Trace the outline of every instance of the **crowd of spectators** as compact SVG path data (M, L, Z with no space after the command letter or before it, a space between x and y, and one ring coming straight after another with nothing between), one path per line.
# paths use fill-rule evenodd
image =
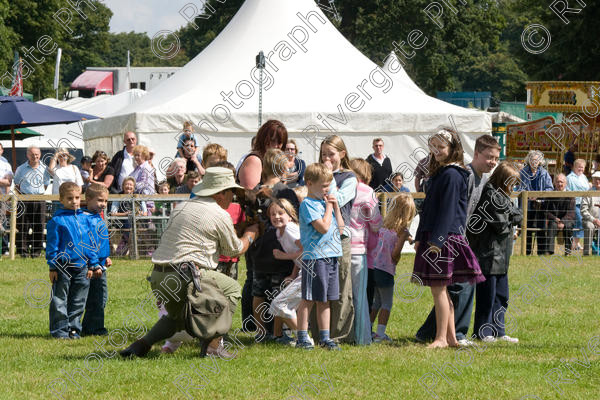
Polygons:
M27 162L19 166L14 173L10 165L2 155L3 149L0 144L0 193L6 194L13 184L17 194L43 194L52 181L52 193L57 194L60 183L75 182L84 189L92 183L102 184L113 194L127 193L123 185L126 178L133 178L133 193L148 195L160 193L190 194L194 186L201 181L207 167L228 160L227 150L219 144L209 143L201 149L191 123L186 121L177 142L176 156L166 171L166 180L158 181L152 159L154 155L153 149L139 144L135 132L125 132L123 139L124 147L111 157L103 151L95 151L91 157L85 155L80 161L80 167L74 166L75 157L66 149L59 147L47 165L40 160L41 150L34 146L27 149ZM592 237L600 226L598 211L600 198L561 197L539 198L529 196L528 203L526 254L531 255L535 238L538 255L553 254L557 235L568 241L565 251L582 250L586 255L592 250L599 252ZM272 148L283 149L278 165L277 178L290 188L304 185L304 173L306 166L296 141L278 133L285 129L279 121L273 121L274 126L264 125L252 140L251 150L240 159L235 169L237 181L246 189L256 189L263 177L263 160L267 151ZM586 161L575 158L577 144L571 146L565 156L564 173L551 177L545 166L544 154L536 150L530 151L520 169L520 190L535 191L583 191L600 189L600 171L596 171L600 162L600 153L589 170L595 185L589 182L585 174ZM46 215L55 211L56 201L48 211L46 201L26 201L18 218L16 246L17 253L22 256L38 257L43 249L43 233ZM373 152L366 157L372 172L368 185L376 192L411 192L405 184L403 172L393 170L393 161L384 151L384 139L378 138L373 141ZM414 184L416 192L423 191L427 177L428 156L420 160L414 172ZM149 216L165 212L153 202L142 202L140 215ZM3 231L2 252L8 250L8 221L4 217L0 227ZM110 215L125 215L125 211L118 212L114 202L109 208ZM3 205L2 216L7 214L7 206ZM585 239L582 247L580 237ZM271 137L268 132L277 132Z

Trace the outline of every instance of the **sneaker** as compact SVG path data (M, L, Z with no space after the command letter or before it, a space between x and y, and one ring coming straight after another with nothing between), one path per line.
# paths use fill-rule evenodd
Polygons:
M466 347L473 346L474 344L474 342L468 339L464 338L459 340L458 339L458 343L459 347Z
M75 330L71 330L73 331L69 332L69 338L72 339L81 339L81 337L79 333Z
M309 350L313 350L314 348L313 344L307 341L297 341L295 347L297 349Z
M321 347L327 350L334 351L340 351L341 349L337 343L336 343L331 339L324 342L320 342L319 345Z
M382 336L380 336L376 334L373 339L373 342L378 343L380 343L384 341L387 342L392 342L393 340L386 334L385 334Z
M286 346L295 346L296 340L289 336L284 334L284 335L281 336L276 338L275 341L278 344Z
M511 343L518 343L519 341L519 339L518 338L514 338L507 335L505 335L499 338L499 340L500 340Z
M492 336L486 336L481 339L484 342L489 343L493 343L497 341L496 337Z

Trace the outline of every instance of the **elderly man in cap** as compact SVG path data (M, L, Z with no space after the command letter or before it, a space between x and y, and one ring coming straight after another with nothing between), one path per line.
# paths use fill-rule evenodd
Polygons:
M203 181L193 188L194 198L181 203L173 210L168 225L152 258L154 268L151 278L151 289L157 292L168 313L157 322L144 337L138 340L119 353L124 357L142 357L146 355L153 344L170 337L175 333L185 329L183 315L187 289L187 271L182 270L182 266L194 265L200 272L201 278L213 279L231 303L230 312L234 313L237 303L241 297L239 284L231 278L216 271L220 254L233 257L243 254L258 235L258 225L253 225L247 228L240 239L236 235L231 218L226 210L233 199L234 191L241 191L242 187L238 186L230 169L218 167L207 168ZM220 343L220 338L211 342L205 352L228 359L232 357Z
M581 212L583 221L584 233L584 244L583 255L585 256L590 255L590 245L593 243L594 231L600 229L600 171L597 171L592 174L592 190L599 191L597 196L591 197L582 197ZM594 249L594 253L596 253L598 249Z

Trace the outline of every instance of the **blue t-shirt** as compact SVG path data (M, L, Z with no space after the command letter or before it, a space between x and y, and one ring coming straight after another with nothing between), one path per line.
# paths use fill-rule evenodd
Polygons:
M323 218L325 211L325 201L316 199L307 196L302 202L299 210L300 240L304 250L301 258L305 260L322 259L332 257L342 257L342 248L341 244L340 233L337 227L337 222L334 215L332 215L332 221L328 231L324 234L319 233L312 225L313 221Z

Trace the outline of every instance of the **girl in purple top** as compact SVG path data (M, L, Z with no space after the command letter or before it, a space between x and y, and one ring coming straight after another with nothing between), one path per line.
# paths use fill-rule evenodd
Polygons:
M377 331L373 338L373 342L392 341L385 333L393 302L394 292L394 279L396 267L399 260L404 243L411 240L408 228L416 214L416 207L411 196L403 193L391 197L383 227L378 231L378 241L375 249L373 262L375 289L373 305L371 309L370 319L372 325L378 315Z
M437 326L435 341L427 347L433 348L458 346L455 331L453 306L446 287L457 282L479 283L485 280L481 272L477 259L465 240L468 181L469 173L463 164L463 147L456 132L446 129L442 129L430 139L430 147L434 156L430 160L428 170L429 181L417 231L415 244L416 254L412 282L430 286L434 300Z

